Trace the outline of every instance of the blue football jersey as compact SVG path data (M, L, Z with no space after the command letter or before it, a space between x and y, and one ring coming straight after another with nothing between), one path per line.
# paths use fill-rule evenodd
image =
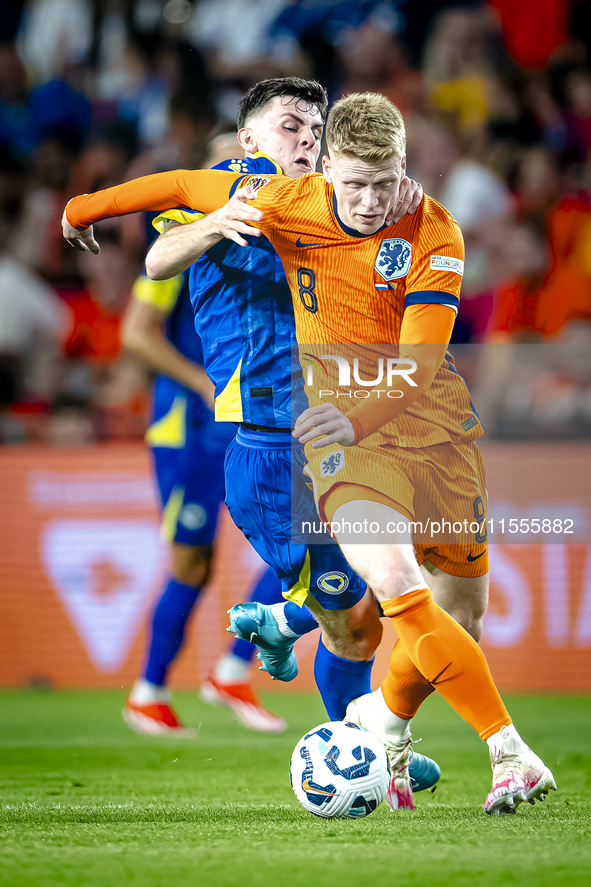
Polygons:
M267 237L247 237L248 247L242 247L227 239L218 243L191 266L189 281L190 296L194 311L195 327L202 341L204 366L215 387L215 416L218 421L243 422L264 426L288 428L292 427L292 418L308 406L300 365L292 356L296 354L295 323L291 296L281 261ZM248 174L277 174L281 169L265 155L226 161L215 168ZM169 210L160 214L157 225L166 218L186 223L194 220L201 214L183 210Z

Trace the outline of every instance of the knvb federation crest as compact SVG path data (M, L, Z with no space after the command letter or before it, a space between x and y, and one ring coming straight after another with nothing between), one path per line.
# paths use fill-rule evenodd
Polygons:
M410 268L412 255L412 245L407 241L400 238L391 238L383 241L377 256L375 264L376 271L387 281L405 277L408 273Z
M319 465L320 469L320 474L322 478L329 476L333 476L340 471L341 471L345 464L345 455L343 450L337 450L329 454L322 459Z

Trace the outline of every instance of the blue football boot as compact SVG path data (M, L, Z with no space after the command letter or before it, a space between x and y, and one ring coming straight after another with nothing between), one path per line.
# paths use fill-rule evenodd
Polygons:
M411 753L411 758L408 769L412 791L414 793L430 789L434 791L441 774L439 765L433 760L425 756L418 753L413 750Z
M262 663L261 670L268 672L273 679L290 682L297 676L299 669L293 648L297 638L290 638L281 633L271 607L254 601L236 605L228 611L231 625L227 630L233 632L239 637L256 645L259 651L258 656Z

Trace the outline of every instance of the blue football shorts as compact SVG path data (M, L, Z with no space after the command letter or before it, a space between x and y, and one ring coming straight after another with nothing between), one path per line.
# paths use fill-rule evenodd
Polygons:
M303 449L296 444L290 433L266 433L247 430L241 427L227 449L225 462L226 484L226 502L233 520L263 559L276 571L284 586L284 595L302 605L308 592L327 610L348 610L362 599L366 591L366 584L351 568L335 542L308 546L294 541L292 528L301 526L301 521L318 521L313 495L307 485L303 469L306 463Z

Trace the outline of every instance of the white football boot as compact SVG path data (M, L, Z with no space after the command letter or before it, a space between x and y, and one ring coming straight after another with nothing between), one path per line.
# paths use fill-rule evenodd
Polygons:
M535 800L544 801L550 790L556 790L556 785L552 774L542 761L523 741L513 725L502 727L493 740L489 740L491 763L493 774L493 785L484 802L484 811L490 815L515 814L517 805L526 801L534 805Z
M389 759L391 779L386 798L392 810L415 810L409 772L409 768L412 752L412 740L409 734L404 737L389 735L385 721L388 711L381 689L357 698L348 705L344 720L365 728L378 737L384 745Z

